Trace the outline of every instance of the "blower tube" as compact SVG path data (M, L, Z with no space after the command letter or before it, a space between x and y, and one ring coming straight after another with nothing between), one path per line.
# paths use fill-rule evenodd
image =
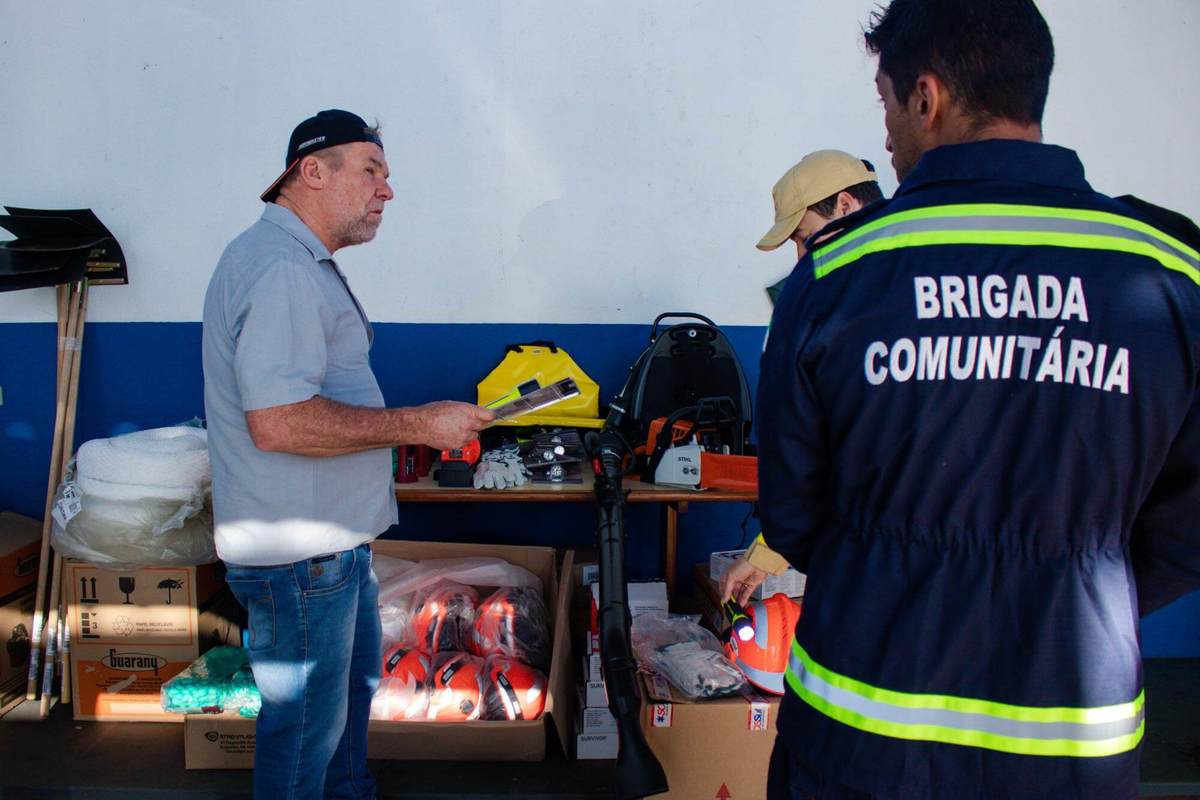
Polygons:
M622 464L627 448L620 435L608 425L598 434L589 434L589 443L596 470L595 489L598 501L599 597L598 622L601 654L610 710L617 723L619 746L616 781L618 799L630 800L667 792L668 785L664 770L645 739L640 720L641 700L630 640L631 619L624 569L624 494L622 488Z

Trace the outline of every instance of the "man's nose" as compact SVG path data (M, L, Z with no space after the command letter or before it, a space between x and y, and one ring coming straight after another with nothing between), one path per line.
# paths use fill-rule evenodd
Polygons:
M893 149L892 140L890 134L885 137L885 148L887 152L892 153Z
M394 191L386 179L383 184L383 189L380 195L385 202L386 202L394 198Z

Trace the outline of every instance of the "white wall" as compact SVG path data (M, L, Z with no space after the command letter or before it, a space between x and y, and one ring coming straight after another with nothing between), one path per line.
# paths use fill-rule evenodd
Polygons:
M840 146L877 162L893 190L873 82L874 65L859 35L874 0L722 2L715 0L454 3L359 0L343 12L327 2L111 2L0 0L0 203L38 207L92 207L117 235L130 259L131 286L96 289L88 318L103 321L198 321L207 278L225 243L261 213L257 195L280 171L288 135L295 122L324 107L344 107L382 120L396 194L375 243L338 253L371 317L381 321L559 322L645 322L662 310L701 309L726 324L763 324L769 312L762 288L791 269L791 248L763 255L753 245L771 222L770 186L807 150ZM1200 72L1200 4L1192 0L1043 0L1059 53L1046 120L1047 140L1079 149L1095 187L1113 193L1132 192L1198 217L1200 98L1194 83ZM50 290L0 294L0 321L51 320Z

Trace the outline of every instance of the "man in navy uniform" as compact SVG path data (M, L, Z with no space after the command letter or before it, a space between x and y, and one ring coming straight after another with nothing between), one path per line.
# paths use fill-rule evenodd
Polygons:
M768 789L770 798L1133 798L1144 720L1138 617L1200 586L1200 239L1187 221L1141 201L1117 200L1093 192L1073 151L1043 143L1040 124L1053 62L1052 36L1032 0L896 0L874 15L864 39L879 60L877 82L899 187L893 199L833 222L788 280L775 309L758 388L763 542L810 577L789 665Z

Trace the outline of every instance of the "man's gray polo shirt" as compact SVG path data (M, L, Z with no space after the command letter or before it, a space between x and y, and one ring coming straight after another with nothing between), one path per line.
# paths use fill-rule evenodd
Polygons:
M355 406L384 407L383 396L368 362L373 330L324 244L291 210L269 202L260 220L236 238L224 251L209 285L204 305L203 362L217 552L224 561L248 565L284 564L326 553L349 549L371 540L397 521L389 448L323 458L259 451L249 436L244 412L305 401L316 395Z

